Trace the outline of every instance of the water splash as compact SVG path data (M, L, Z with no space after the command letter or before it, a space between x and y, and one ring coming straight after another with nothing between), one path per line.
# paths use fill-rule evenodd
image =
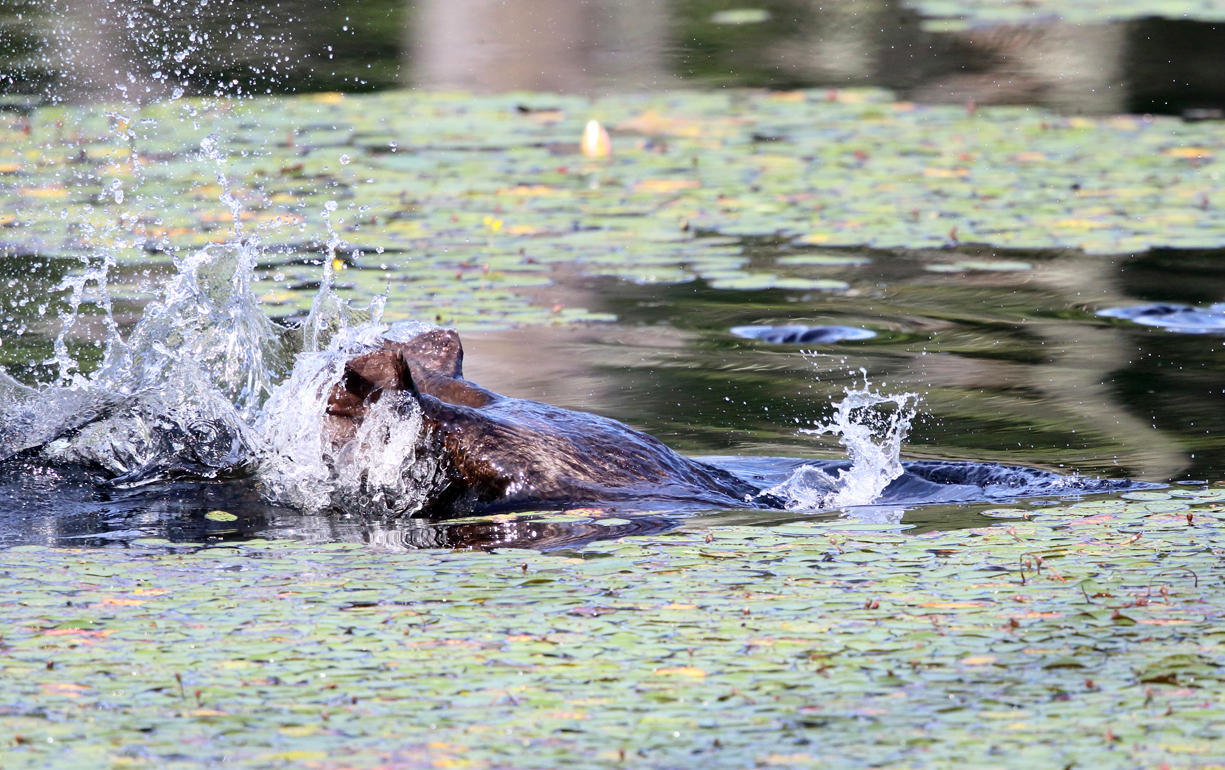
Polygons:
M34 389L5 376L0 382L0 459L37 448L42 459L86 466L117 485L148 484L181 474L210 477L237 473L254 476L268 498L311 512L331 507L352 511L400 514L420 511L441 482L435 453L424 452L427 436L418 405L410 399L385 398L373 407L352 441L333 447L327 439L327 398L349 357L374 347L381 336L415 335L428 325L409 324L389 329L377 321L382 297L365 312L349 312L327 283L318 305L347 311L335 317L324 350L302 350L300 332L275 324L263 312L250 284L260 252L256 238L207 247L174 261L176 271L158 299L150 303L126 340L117 336L112 352L93 373Z
M47 458L95 468L116 482L143 483L179 473L213 476L243 468L260 442L250 426L275 384L286 375L290 360L283 330L262 312L251 284L260 250L258 239L243 236L239 203L232 197L215 137L201 142L201 158L215 165L224 201L234 215L231 239L173 259L174 272L157 299L151 301L125 340L112 314L108 278L120 256L136 244L112 239L94 259L84 260L84 270L64 280L71 291L54 348L58 378L43 389L16 389L0 406L0 458L44 445ZM102 362L92 373L69 353L66 338L87 301L103 310L107 334Z
M805 464L796 469L788 479L764 492L782 499L789 510L806 511L869 505L877 501L888 485L902 475L901 446L907 435L916 412L919 396L913 393L886 395L871 389L863 370L864 385L845 389L843 399L834 404L834 412L829 421L812 429L802 429L800 433L836 436L848 455L850 464L831 473L815 465Z
M408 394L390 393L371 406L353 438L336 446L329 437L327 403L332 387L339 381L346 361L356 353L372 348L380 337L410 336L430 327L426 324L399 324L389 329L373 322L339 329L326 350L300 353L290 377L275 389L254 427L262 443L256 476L266 498L311 512L334 508L356 513L404 515L422 510L444 484L440 455L425 424L419 404Z
M217 392L232 404L240 418L249 423L271 391L273 383L284 376L288 364L283 331L262 312L252 284L261 248L257 238L245 236L241 222L241 204L233 197L216 137L210 136L201 141L201 157L213 163L221 190L220 200L230 209L233 223L230 239L222 244L212 244L184 257L173 257L174 273L158 300L150 303L125 342L114 328L108 354L90 384L125 395L158 389L165 383L178 380L205 393Z
M323 219L327 234L320 286L313 300L307 316L301 327L303 351L317 351L326 349L331 341L343 330L365 321L378 324L386 297L376 297L366 313L357 312L335 292L335 271L339 261L338 250L343 242L332 221L332 216L338 207L335 201L329 200L324 204Z
M108 477L142 482L185 470L212 476L241 466L259 440L252 434L250 424L288 364L282 331L263 314L249 284L258 244L250 241L207 247L175 261L176 271L159 298L151 303L125 341L114 328L102 364L89 375L79 373L41 389L13 389L12 397L0 405L0 458L37 446L47 445L50 458L98 468Z

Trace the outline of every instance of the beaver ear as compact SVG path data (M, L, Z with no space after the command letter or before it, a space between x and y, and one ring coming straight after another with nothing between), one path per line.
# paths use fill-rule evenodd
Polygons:
M450 329L434 328L420 333L406 340L393 340L384 338L381 343L387 348L400 351L410 365L415 365L428 372L452 378L462 378L463 351L458 333Z
M382 349L347 361L340 380L329 394L328 414L347 416L358 416L365 404L376 402L384 391L407 391L416 395L417 389L411 375L409 366L403 355L397 351Z
M377 391L386 390L399 390L416 391L408 361L400 351L383 348L352 359L346 362L342 379L342 386L365 399Z
M402 352L397 351L393 364L395 375L395 390L407 391L415 395L419 395L419 391L413 379L409 362Z

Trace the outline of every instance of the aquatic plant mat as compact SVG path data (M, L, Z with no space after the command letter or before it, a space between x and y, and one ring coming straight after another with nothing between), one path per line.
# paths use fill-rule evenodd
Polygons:
M0 552L3 637L0 665L0 722L5 768L132 766L480 767L635 766L845 766L1208 767L1223 754L1225 726L1225 591L1225 488L1135 492L1071 504L987 510L983 528L909 536L896 527L818 520L767 527L724 527L595 543L565 555L528 551L379 553L358 545L252 541L208 548L140 540L129 549L75 550L26 546Z
M331 204L341 296L363 299L389 290L388 317L439 321L466 330L615 319L593 298L549 296L545 288L567 275L611 277L648 285L702 281L717 289L839 293L847 291L865 259L836 248L938 250L967 243L1008 250L1077 249L1096 255L1128 254L1156 247L1218 248L1225 233L1225 210L1217 196L1225 149L1218 124L1136 116L1070 118L1036 108L928 106L899 101L880 90L737 91L584 98L538 94L487 96L399 92L356 97L334 94L228 102L179 101L126 112L43 106L27 114L0 114L0 252L33 258L31 269L54 279L92 253L116 253L123 268L109 276L112 297L140 296L147 269L166 270L169 255L233 238L233 214L223 199L232 194L245 232L263 242L259 287L263 302L280 316L306 311L318 285ZM1033 265L1013 258L942 256L930 266L940 272L1025 271ZM593 116L610 125L614 156L590 161L577 152L584 122ZM742 238L772 237L795 252L774 262L750 264ZM44 292L29 290L31 309L45 307ZM208 134L217 136L212 159L200 148ZM522 291L532 287L545 295L533 303Z

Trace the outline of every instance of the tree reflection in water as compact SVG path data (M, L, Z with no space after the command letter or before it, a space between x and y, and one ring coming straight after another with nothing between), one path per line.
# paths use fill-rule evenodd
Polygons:
M1078 114L1165 113L1220 117L1225 108L1225 26L1187 18L1148 18L1080 23L1060 22L1057 7L1039 10L1027 23L999 24L980 19L964 25L933 23L911 3L886 0L772 0L751 5L756 14L729 14L723 0L622 0L616 3L561 0L347 0L325 3L283 0L254 14L241 0L216 0L205 8L195 3L146 0L72 0L63 4L14 0L0 4L0 74L0 92L49 95L74 102L105 99L141 102L168 97L178 89L188 94L257 94L332 90L353 92L408 87L503 93L524 90L593 94L604 91L647 91L683 87L885 87L904 99L928 103L1033 104Z

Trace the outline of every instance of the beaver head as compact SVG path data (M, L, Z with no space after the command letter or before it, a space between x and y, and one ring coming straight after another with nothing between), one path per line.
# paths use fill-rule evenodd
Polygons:
M395 350L381 348L372 352L347 361L339 382L333 387L328 400L327 415L358 419L369 404L377 402L384 391L415 391L410 369L402 354Z
M409 366L400 352L384 348L347 360L340 378L329 392L323 426L328 444L335 450L352 439L371 405L378 402L387 392L416 392Z
M426 373L441 377L462 378L463 351L458 333L453 330L435 327L405 337L394 328L378 341L380 346L400 352L411 369L414 377L419 378Z
M410 335L397 334L395 327L378 342L379 347L347 361L339 380L328 395L325 429L333 447L338 447L353 437L369 408L388 392L408 393L421 405L423 394L445 403L480 408L492 402L496 395L462 379L463 351L458 334L453 330L431 327Z

